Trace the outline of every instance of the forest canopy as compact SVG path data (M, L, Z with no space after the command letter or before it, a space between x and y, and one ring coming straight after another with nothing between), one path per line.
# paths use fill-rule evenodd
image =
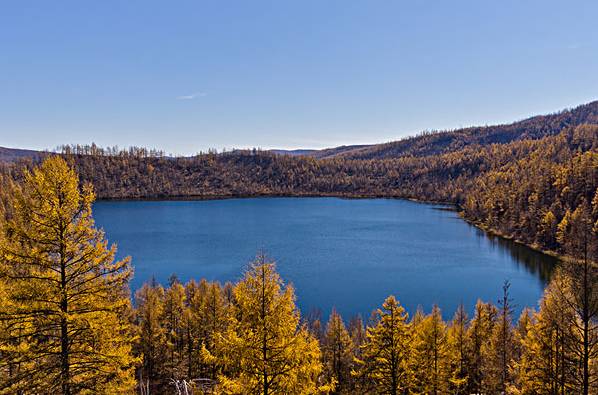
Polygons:
M389 296L366 322L358 315L346 322L334 309L325 323L316 314L303 319L295 304L294 289L278 275L274 261L261 254L248 266L242 279L234 284L192 280L183 285L174 275L166 287L152 281L137 290L131 305L128 283L131 273L129 259L114 260L115 246L109 247L102 233L94 227L91 206L94 196L91 184L80 184L77 175L62 158L53 156L24 174L22 182L11 183L7 200L11 209L2 213L0 243L0 393L139 393L310 394L489 393L538 394L571 393L589 394L598 391L598 269L595 264L598 245L590 204L581 198L579 207L567 217L567 227L558 226L558 239L572 258L565 261L551 280L537 310L525 309L519 318L514 317L508 282L504 284L502 297L496 305L478 300L471 318L463 305L445 322L437 305L428 315L419 310L410 317L395 296Z

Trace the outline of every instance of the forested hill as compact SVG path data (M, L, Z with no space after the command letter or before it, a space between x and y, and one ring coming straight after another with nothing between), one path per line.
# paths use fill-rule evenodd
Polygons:
M366 145L356 145L342 146L318 150L314 149L280 150L275 149L268 151L274 154L288 156L305 156L320 159L328 159L336 157L342 157L348 159L379 159L396 158L406 156L426 156L442 154L460 150L468 146L477 145L503 144L513 141L532 139L537 139L557 134L567 127L585 124L598 124L598 100L571 109L563 110L554 114L534 116L524 120L502 125L474 127L445 131L422 132L418 135L387 143ZM0 161L14 161L21 158L38 156L43 153L31 150L15 149L0 147Z
M95 147L66 147L63 154L74 165L82 180L93 183L98 198L213 198L247 196L281 196L398 197L458 204L465 216L483 226L531 245L558 251L563 247L558 240L559 229L565 229L573 216L591 212L593 224L598 220L598 101L574 109L556 114L531 118L515 124L424 135L396 143L352 150L343 150L344 154L322 159L306 156L281 155L257 150L204 154L192 157L179 158L165 157L162 152L139 149L120 151ZM17 165L4 165L2 173L16 179L21 173Z
M417 136L383 144L379 144L347 150L323 156L341 155L346 158L357 159L369 159L394 158L404 156L428 156L457 151L471 145L503 144L513 141L532 139L537 139L557 134L566 127L584 124L598 124L598 100L569 110L565 110L554 114L537 116L509 124L479 127L472 127L450 131L426 132Z

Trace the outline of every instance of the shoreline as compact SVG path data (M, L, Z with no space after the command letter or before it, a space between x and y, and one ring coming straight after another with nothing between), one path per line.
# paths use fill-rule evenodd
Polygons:
M545 250L535 245L528 244L511 236L485 226L479 222L465 216L457 203L450 202L423 200L410 197L392 196L380 194L335 194L311 193L300 194L294 193L282 194L275 194L265 193L263 194L242 194L220 195L189 195L177 196L135 197L119 198L121 197L105 197L96 199L96 202L123 202L132 201L136 202L149 201L157 202L158 201L212 201L236 199L287 198L334 198L350 200L377 199L387 199L408 201L421 204L446 206L438 209L455 212L460 219L490 235L504 239L520 245L542 254L555 258L560 261L568 258L554 251Z

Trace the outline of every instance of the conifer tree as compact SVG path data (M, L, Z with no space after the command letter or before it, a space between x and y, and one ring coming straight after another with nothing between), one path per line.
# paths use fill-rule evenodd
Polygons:
M580 393L587 395L594 384L598 384L598 377L592 377L591 361L598 358L598 268L595 262L598 245L597 235L592 218L590 204L583 198L581 203L568 218L566 222L559 225L559 241L571 258L564 261L561 281L555 283L555 289L575 315L576 319L571 322L573 326L573 335L570 340L571 349L579 360L580 370L577 375Z
M410 381L409 356L410 331L407 321L408 315L393 295L384 301L381 309L376 310L376 325L367 328L367 339L362 348L362 358L357 361L362 368L355 373L369 380L368 387L360 390L364 392L395 395L408 391Z
M333 309L326 327L326 331L322 347L322 355L324 363L325 374L330 381L336 382L335 393L349 393L351 388L351 378L350 373L352 369L353 361L353 344L350 336L345 326L341 316Z
M4 236L0 241L0 275L3 279L4 293L0 310L0 320L7 328L0 340L0 350L3 354L0 370L8 366L11 374L0 383L0 389L5 392L24 393L58 393L66 395L77 393L114 393L131 391L135 384L133 368L135 361L131 355L131 342L133 337L129 323L124 318L129 310L128 281L131 275L129 259L114 261L116 246L109 247L102 231L95 228L92 213L93 192L91 186L85 185L80 189L78 177L62 158L54 156L46 158L41 165L25 173L23 186L14 190L13 216L1 229Z
M140 385L148 387L152 390L162 390L167 378L166 374L167 370L166 366L168 355L168 346L167 342L166 329L163 324L164 318L164 288L154 281L149 284L144 284L135 294L136 309L135 311L136 317L135 321L138 329L139 339L135 347L137 355L142 358L141 365L138 375Z
M164 294L164 324L163 324L165 331L168 348L168 354L167 363L169 372L168 376L175 380L181 380L187 378L188 369L184 369L183 362L186 362L185 353L185 334L184 327L186 304L186 296L184 287L175 277L171 277L170 285L166 290Z
M562 394L575 393L576 385L573 378L576 367L569 350L568 342L571 336L571 323L574 317L567 305L556 290L556 284L562 280L562 276L558 272L545 292L539 310L528 324L525 336L521 341L521 356L513 367L517 386L510 386L511 392L519 394Z
M411 327L413 333L412 340L411 364L414 378L411 388L414 393L429 394L434 395L446 393L449 380L448 357L446 325L442 319L440 309L435 305L431 313Z
M449 367L449 392L456 394L461 394L465 393L465 389L468 381L468 367L467 338L468 318L463 304L460 304L448 328L447 339Z
M496 313L496 308L491 304L478 301L475 307L475 312L470 324L467 334L468 340L468 352L470 356L470 365L468 368L469 374L468 387L468 391L472 393L482 393L485 388L485 377L483 369L485 358L485 346L489 340L493 330Z
M205 297L200 309L201 319L200 321L203 328L203 334L200 355L203 369L204 377L215 381L217 377L219 366L217 359L215 355L217 353L216 346L217 341L226 331L228 323L227 317L230 313L230 308L223 294L220 284L215 282L207 284Z
M489 340L486 344L485 352L486 357L483 363L483 367L486 380L486 387L492 393L504 393L511 381L510 372L510 365L514 355L514 351L513 347L514 343L512 323L512 306L509 294L510 283L505 281L503 287L503 295L499 303L499 312Z
M320 352L317 342L300 323L299 313L295 305L294 291L291 286L285 286L276 271L273 263L267 261L264 256L258 256L257 260L251 264L243 279L234 287L234 297L235 301L230 326L222 338L221 351L226 367L225 376L221 376L220 390L226 393L271 394L279 393L292 394L315 393L318 387L317 379L321 372Z

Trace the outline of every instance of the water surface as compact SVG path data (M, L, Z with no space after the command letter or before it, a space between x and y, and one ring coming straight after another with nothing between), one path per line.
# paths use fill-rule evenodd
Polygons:
M517 312L525 306L536 306L556 261L552 258L506 240L490 236L463 221L453 212L430 205L401 200L385 199L368 199L352 200L332 198L254 198L206 201L101 201L94 204L94 213L97 224L105 229L109 241L118 243L118 256L132 255L135 274L132 285L133 291L153 276L164 285L173 272L182 280L205 278L211 280L234 281L240 278L248 263L260 249L276 260L278 269L285 281L293 283L296 289L297 302L304 315L314 308L321 308L326 316L333 306L346 318L360 312L366 318L389 294L394 294L411 314L420 305L428 312L434 303L442 307L444 318L449 318L462 301L470 312L477 299L494 302L499 298L504 280L509 280Z

